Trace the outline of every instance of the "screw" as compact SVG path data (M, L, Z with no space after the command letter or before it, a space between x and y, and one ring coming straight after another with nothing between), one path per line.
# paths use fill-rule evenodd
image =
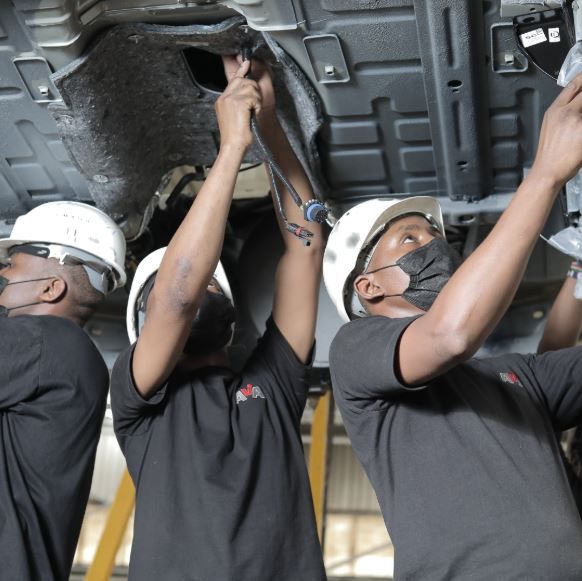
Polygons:
M324 71L327 76L335 76L336 72L336 70L334 66L329 64L324 66Z
M108 183L109 179L106 175L99 174L95 174L92 178L94 182L103 184Z

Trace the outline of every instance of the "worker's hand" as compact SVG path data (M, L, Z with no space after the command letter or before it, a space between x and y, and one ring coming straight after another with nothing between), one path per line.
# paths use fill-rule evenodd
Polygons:
M261 109L261 115L266 115L274 111L275 107L275 95L270 73L268 68L265 63L259 60L251 59L251 67L248 71L249 77L258 83L262 98ZM232 78L240 68L243 62L241 54L234 56L223 56L224 69L227 79Z
M275 93L270 73L265 63L257 60L252 61L251 77L258 83L262 98L261 112L261 116L266 116L275 112Z
M541 129L536 158L530 174L533 179L550 180L557 186L561 187L576 174L582 165L582 74L576 77L560 94L546 112Z
M262 100L258 83L244 77L248 72L250 64L248 61L237 66L236 70L231 66L233 57L224 57L226 74L229 82L227 87L217 101L215 107L221 138L221 147L228 146L239 148L246 150L252 142L252 134L250 128L250 118L253 111L258 115L261 109ZM230 63L227 67L227 58Z

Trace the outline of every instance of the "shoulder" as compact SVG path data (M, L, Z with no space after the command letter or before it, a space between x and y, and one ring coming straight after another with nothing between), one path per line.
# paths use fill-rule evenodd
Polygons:
M418 317L409 317L396 319L380 316L371 316L354 320L341 327L331 344L330 351L330 364L338 363L347 356L352 353L360 354L372 345L380 344L385 345L390 338L397 340L408 325Z
M0 340L3 345L16 345L37 342L44 345L48 345L58 349L63 344L79 342L82 346L88 342L94 348L93 344L80 327L71 321L60 317L46 316L23 315L0 319Z
M0 353L3 358L4 367L0 372L0 387L5 387L6 384L14 381L17 374L22 374L30 384L30 374L36 374L37 378L42 357L44 340L43 329L39 317L25 316L0 318Z
M113 366L111 373L111 388L112 390L122 384L131 383L133 384L131 368L133 353L136 344L134 343L123 350L118 356Z
M16 317L13 319L25 318L34 319L35 323L47 334L58 333L62 333L66 336L73 335L85 335L85 333L79 325L66 318L55 316L45 315L43 316L30 316Z
M169 376L164 385L153 392L151 396L146 399L141 396L133 378L133 372L132 368L133 358L136 342L125 348L118 356L112 368L110 386L112 405L117 405L119 402L128 398L135 404L142 407L151 407L156 405L165 399L165 395L169 386L178 386L182 384L189 384L196 376L196 374L192 377L186 374L182 374L178 367Z
M17 341L23 336L34 336L39 338L42 337L43 331L42 322L40 321L41 317L27 315L29 316L20 316L0 318L0 337L5 341Z
M345 405L357 411L385 409L393 399L404 393L422 388L410 388L402 383L398 373L397 349L400 337L406 328L417 317L410 317L399 319L391 319L379 316L375 316L353 321L342 327L333 342L330 351L330 369L334 391L338 394L338 401L341 408L342 399Z
M84 329L77 324L63 317L47 316L34 317L39 320L38 323L45 337L52 339L58 337L67 344L72 343L76 344L79 349L84 349L92 352L99 353L97 348Z
M287 340L271 316L267 321L264 334L260 338L251 356L247 362L247 366L252 363L256 364L257 360L262 360L270 366L276 365L289 368L294 371L306 371L311 367L314 353L313 347L307 363L300 361Z
M104 361L97 347L82 327L63 317L45 316L32 317L38 319L37 323L42 333L43 345L43 358L54 359L65 362L72 369L76 368L80 374L107 374L107 369Z

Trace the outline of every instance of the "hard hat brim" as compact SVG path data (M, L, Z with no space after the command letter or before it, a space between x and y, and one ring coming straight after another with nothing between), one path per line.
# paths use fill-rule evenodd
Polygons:
M364 240L361 249L366 248L370 243L386 225L398 218L410 214L420 214L436 226L445 238L445 232L441 207L436 198L425 196L418 196L402 200L388 208L378 216Z

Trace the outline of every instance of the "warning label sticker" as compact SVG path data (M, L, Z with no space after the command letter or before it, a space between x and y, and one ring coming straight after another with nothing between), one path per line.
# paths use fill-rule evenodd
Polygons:
M552 43L559 43L560 41L560 29L558 28L549 28L548 31L549 42Z
M536 29L520 35L521 42L525 48L539 44L547 41L547 38L543 29L541 28Z

